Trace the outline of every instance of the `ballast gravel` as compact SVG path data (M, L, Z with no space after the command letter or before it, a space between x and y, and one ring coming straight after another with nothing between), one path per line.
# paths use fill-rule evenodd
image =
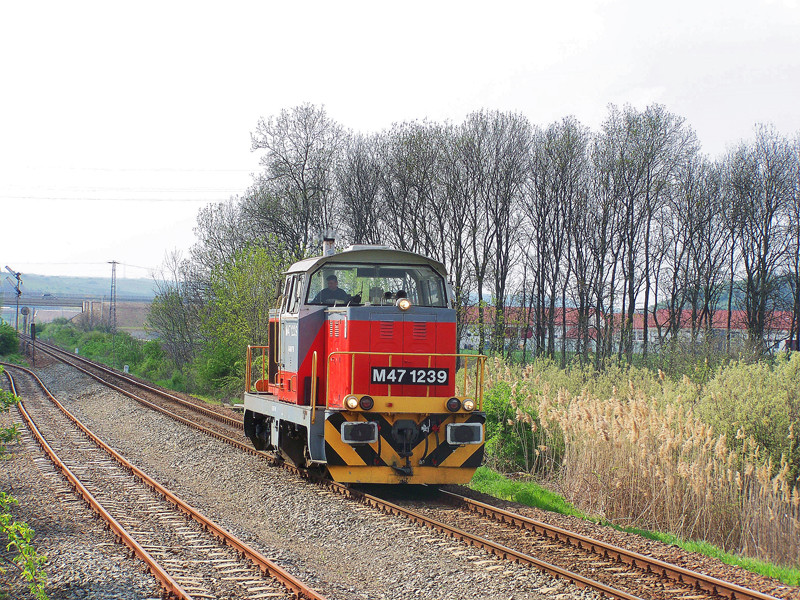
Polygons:
M14 519L28 524L36 532L33 541L37 553L48 557L44 567L47 577L45 592L51 600L156 600L162 597L158 583L144 570L144 564L132 556L126 547L115 542L114 535L83 501L78 498L44 455L24 426L18 412L13 407L8 413L0 414L0 426L18 425L22 435L19 441L8 444L8 455L0 461L0 489L14 497L20 503L10 509ZM18 600L33 598L26 583L16 568L9 565L12 553L6 549L6 540L2 539L0 545L0 560L7 572L0 576L0 597Z
M594 594L526 567L507 563L438 533L425 531L401 517L384 515L315 486L287 472L145 408L68 367L56 364L36 371L55 396L84 423L127 458L205 514L331 600L382 599L452 599L519 600L529 598L594 599Z

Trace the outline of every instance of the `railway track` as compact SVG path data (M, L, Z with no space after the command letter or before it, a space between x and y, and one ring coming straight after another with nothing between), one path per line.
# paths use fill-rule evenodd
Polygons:
M241 416L224 407L211 407L205 402L186 396L181 396L142 382L131 376L65 351L53 345L38 341L36 349L55 359L71 366L102 384L112 388L152 409L167 411L171 417L181 417L192 420L192 424L199 423L209 430L237 439L237 434L241 441L245 441Z
M322 596L184 502L106 445L58 402L33 372L13 365L4 365L12 392L24 399L18 407L26 426L55 466L68 480L73 488L110 527L118 540L126 545L143 561L162 586L165 597L175 599L248 598L254 600L270 598L298 598L323 600Z
M704 598L756 599L765 600L776 597L680 567L538 522L520 515L452 494L442 493L439 503L421 503L407 502L403 505L325 480L327 488L388 514L401 515L415 523L484 550L506 560L529 565L614 598L653 598L697 600ZM193 427L197 427L197 420L203 421L202 430L247 452L260 455L276 463L281 461L264 453L257 452L245 442L238 423L223 422L208 414L209 409L195 411L192 403L146 386L148 393L155 393L163 399L156 409ZM129 390L111 383L116 389L142 403L143 398L131 391L141 385L133 379L103 367L104 375L98 374L97 366L81 358L82 366L75 365L74 357L67 355L69 363L106 385L110 385L106 378L125 379ZM170 402L197 416L193 419L164 408L163 402ZM301 475L310 476L290 465L284 465ZM210 421L222 422L222 426L207 427ZM54 355L65 354L61 351L50 350Z
M548 565L557 566L572 572L590 571L594 579L613 589L643 598L698 600L705 598L717 598L774 600L775 597L752 590L696 572L505 510L449 491L433 489L422 502L417 499L396 501L402 508L424 516L453 531L467 531L474 536L492 539L496 543L501 543L510 551L499 555L514 560L528 561L531 556Z

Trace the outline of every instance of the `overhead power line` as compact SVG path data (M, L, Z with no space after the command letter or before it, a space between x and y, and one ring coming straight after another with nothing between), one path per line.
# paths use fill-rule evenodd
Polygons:
M114 192L153 193L229 193L237 191L241 187L214 187L202 186L176 187L162 186L154 187L132 186L72 185L11 185L6 187L6 191L12 191L19 190L25 193L29 193L37 191L47 192L78 193L83 194L87 193Z
M0 195L0 199L19 200L46 201L61 201L80 202L84 201L95 202L196 202L202 203L215 202L221 202L230 198L131 198L83 197L79 198L73 197L43 196Z
M39 166L24 166L15 168L15 170L23 169L27 170L48 171L68 171L111 172L161 173L165 172L188 173L252 173L254 169L217 169L195 168L123 168L89 167Z

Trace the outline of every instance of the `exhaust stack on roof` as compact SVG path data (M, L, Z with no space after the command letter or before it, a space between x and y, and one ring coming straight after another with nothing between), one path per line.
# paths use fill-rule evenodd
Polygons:
M335 234L331 231L327 231L323 236L323 256L330 256L335 254Z

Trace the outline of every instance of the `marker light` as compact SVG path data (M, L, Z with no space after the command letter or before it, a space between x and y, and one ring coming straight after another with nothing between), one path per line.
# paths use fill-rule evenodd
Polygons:
M461 407L461 401L455 397L451 397L446 403L446 408L451 412L457 412Z
M371 410L374 406L374 399L369 396L363 396L360 400L360 405L361 409L367 411Z
M358 399L355 395L350 395L345 398L344 403L348 409L353 410L358 407Z
M411 306L411 302L409 299L405 298L401 298L396 301L396 305L401 311L405 311L409 309Z
M475 408L475 401L472 399L467 398L463 402L463 406L464 410L469 411L473 411Z

